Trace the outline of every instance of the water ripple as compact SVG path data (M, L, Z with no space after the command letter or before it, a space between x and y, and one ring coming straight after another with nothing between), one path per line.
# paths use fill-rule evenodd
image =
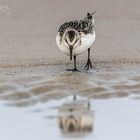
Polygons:
M11 83L2 83L0 86L0 100L2 100L7 101L10 105L21 106L26 106L33 105L37 103L43 103L53 99L58 99L66 97L70 95L78 95L86 97L86 98L99 99L119 98L126 97L132 95L136 96L132 99L139 99L140 93L140 76L138 71L138 67L135 67L135 69L132 69L132 66L128 66L130 67L132 72L128 72L126 67L123 66L122 68L111 67L112 68L105 66L107 67L102 67L105 69L99 70L93 69L92 71L86 72L85 71L76 73L70 72L64 72L57 76L53 77L53 79L43 80L41 80L24 85L20 85Z

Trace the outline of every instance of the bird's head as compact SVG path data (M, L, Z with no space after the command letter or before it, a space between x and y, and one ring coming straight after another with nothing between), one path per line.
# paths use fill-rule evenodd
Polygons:
M88 20L89 19L93 19L93 15L88 12L87 15Z
M88 12L86 18L91 19L93 19L93 15L97 12L95 11L91 13Z
M95 10L93 13L89 13L88 11L87 15L85 19L87 19L92 21L92 25L94 25L94 21L95 21L93 17L93 16L96 12Z
M79 34L76 30L70 29L66 31L63 37L63 40L64 46L68 48L70 52L70 60L72 60L72 56L73 50L74 49L80 44L80 38Z

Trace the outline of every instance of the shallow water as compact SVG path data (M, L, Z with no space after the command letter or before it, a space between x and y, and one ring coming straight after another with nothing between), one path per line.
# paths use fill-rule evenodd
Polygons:
M110 64L106 63L102 64L95 63L93 69L89 71L81 70L81 72L69 72L65 71L66 65L46 65L33 67L31 66L20 68L22 67L17 67L1 68L0 95L0 126L1 138L4 140L15 140L24 139L28 140L32 139L36 140L57 139L81 139L110 140L125 140L123 139L132 140L132 139L139 140L140 138L140 108L139 110L140 102L140 64ZM78 64L79 69L82 69L82 64Z

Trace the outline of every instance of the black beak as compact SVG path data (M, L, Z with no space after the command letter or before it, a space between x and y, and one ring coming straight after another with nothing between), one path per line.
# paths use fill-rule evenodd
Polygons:
M69 47L70 53L70 60L72 60L72 58L73 46L71 46Z
M92 15L96 13L96 12L95 10L94 12L89 15Z

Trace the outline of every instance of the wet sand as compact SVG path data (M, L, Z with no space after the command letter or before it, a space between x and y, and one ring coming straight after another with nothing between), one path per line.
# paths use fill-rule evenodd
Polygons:
M140 20L140 2L137 0L120 0L116 1L108 0L89 0L85 1L81 0L77 1L55 0L29 0L28 2L23 0L4 0L0 2L0 93L0 126L1 138L4 140L29 140L64 139L103 140L133 140L131 139L139 140L140 136L139 132L140 128L140 113L139 109L140 101L140 55L139 38L140 32L139 28ZM93 69L87 71L83 69L86 63L87 53L78 56L78 67L82 72L66 72L66 68L73 68L73 63L68 64L69 58L60 52L57 47L55 41L55 36L59 26L65 21L82 18L85 17L87 11L91 12L97 10L95 16L97 37L95 42L92 47L91 59L93 63Z
M130 140L133 138L139 140L140 136L139 131L140 127L140 112L139 108L140 102L140 75L139 73L140 69L139 65L117 64L113 64L95 63L93 69L89 71L83 71L75 73L64 71L65 65L44 66L28 67L25 68L17 67L10 68L10 74L5 70L2 71L0 89L0 106L1 126L0 124L1 137L5 140L16 139L33 139L37 140L41 138L42 140L49 139L79 139L83 139L108 140L115 139L113 140L124 139Z
M28 67L18 67L10 68L10 70L6 69L1 71L0 100L8 101L10 105L21 106L26 106L36 104L39 102L46 102L50 100L56 99L60 99L72 95L77 95L85 97L91 99L103 99L127 97L132 95L134 99L139 99L140 85L139 80L140 82L140 73L139 75L140 68L138 64L130 64L132 65L124 64L114 64L94 63L94 68L89 71L84 70L80 72L75 72L77 73L65 71L65 65L44 66ZM35 95L36 100L33 99Z

